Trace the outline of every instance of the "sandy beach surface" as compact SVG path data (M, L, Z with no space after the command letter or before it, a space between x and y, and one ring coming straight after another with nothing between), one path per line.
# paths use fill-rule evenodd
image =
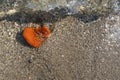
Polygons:
M35 17L29 17L29 19L19 16L22 14L15 14L14 10L8 13L9 14L13 14L12 16L10 15L1 19L0 20L0 80L119 80L120 78L120 24L120 14L109 14L109 16L105 17L100 17L97 19L87 23L81 20L74 16L63 16L62 19L52 22L45 22L46 25L53 29L52 33L50 38L49 38L37 49L31 47L27 44L23 38L22 33L22 31L26 26L35 25L34 20ZM3 11L3 13L0 13L0 17L5 16ZM34 22L28 21L28 22L25 20L30 20L31 18ZM46 17L49 18L49 16Z
M75 18L69 16L55 23L54 24L54 30L50 38L46 40L40 48L36 49L29 47L23 38L20 29L20 25L15 22L8 21L4 20L0 22L0 75L0 79L3 80L119 80L120 78L119 74L120 72L120 62L119 64L120 58L120 40L116 38L108 37L112 35L109 29L110 25L115 25L120 22L116 19L110 20L105 20L109 18L101 18L96 21L89 23L84 23L80 21ZM118 28L116 29L120 29L120 27L118 26L114 26ZM118 34L120 33L116 33L114 34ZM114 16L116 15L111 15ZM23 24L26 25L28 24Z

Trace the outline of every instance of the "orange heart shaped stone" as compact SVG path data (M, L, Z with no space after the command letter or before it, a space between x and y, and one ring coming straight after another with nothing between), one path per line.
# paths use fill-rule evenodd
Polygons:
M24 28L23 32L23 36L25 40L26 40L28 44L35 48L38 48L44 41L45 40L49 37L50 37L51 34L49 29L47 27L43 26L44 27L33 28L35 27L28 27Z

